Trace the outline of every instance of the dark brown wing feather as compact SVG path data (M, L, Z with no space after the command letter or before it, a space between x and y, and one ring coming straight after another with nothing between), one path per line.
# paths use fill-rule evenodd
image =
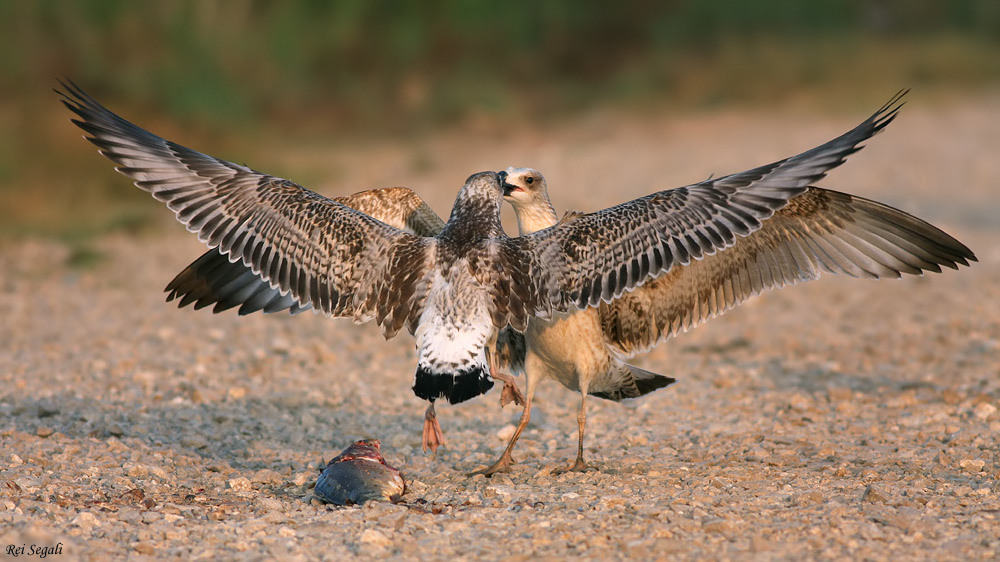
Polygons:
M823 271L867 278L899 278L901 273L920 274L924 271L941 271L941 266L956 268L977 259L970 250L952 237L922 220L883 204L839 192L812 187L779 210L750 236L737 238L732 246L702 260L693 261L643 285L610 304L601 304L599 311L606 342L625 356L639 353L680 332L685 331L734 307L760 292L818 278Z
M351 317L360 322L376 318L387 337L395 333L414 310L414 303L394 298L390 295L420 295L419 287L403 285L415 282L414 272L426 270L423 250L429 239L414 236L288 181L194 151L156 136L109 111L73 85L64 84L63 103L80 118L72 121L88 133L88 139L140 188L167 204L179 221L209 246L241 263L282 293L289 294L299 306L310 305L329 315Z
M196 310L214 303L213 312L217 313L239 305L240 316L259 311L270 313L287 310L293 315L312 308L310 304L300 305L290 293L285 294L257 275L241 261L232 262L216 248L208 251L179 273L166 287L167 301L178 299L180 308L193 303ZM373 217L394 227L419 236L432 237L439 233L444 226L443 220L411 189L400 187L368 190L343 197L335 197L334 200Z
M523 260L530 274L526 313L545 317L553 311L568 311L609 302L648 280L733 245L737 239L760 229L763 222L835 167L860 148L860 143L879 132L893 120L901 106L902 91L865 121L850 131L818 147L793 157L751 170L688 186L659 192L610 208L578 217L541 231L505 242L512 251L511 259Z

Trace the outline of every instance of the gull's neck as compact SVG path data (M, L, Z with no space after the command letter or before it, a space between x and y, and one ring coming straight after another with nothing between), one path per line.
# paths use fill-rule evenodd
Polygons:
M453 238L464 244L474 244L483 239L502 236L503 231L500 219L500 209L502 202L501 197L477 197L471 196L463 191L459 194L448 221L439 236L443 238Z
M550 202L547 198L530 205L513 205L517 220L520 235L526 235L555 225L558 221L556 213Z

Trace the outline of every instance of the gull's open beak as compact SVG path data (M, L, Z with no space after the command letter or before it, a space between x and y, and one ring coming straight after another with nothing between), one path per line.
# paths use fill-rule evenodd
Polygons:
M504 197L509 196L513 190L518 189L518 187L506 181L508 176L507 172L503 171L499 171L498 176Z

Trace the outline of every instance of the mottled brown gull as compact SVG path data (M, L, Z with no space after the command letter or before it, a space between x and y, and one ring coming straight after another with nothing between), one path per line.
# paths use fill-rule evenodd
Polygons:
M213 312L217 313L239 306L238 313L243 316L259 311L271 313L287 310L293 314L313 309L310 304L301 304L289 293L282 293L241 261L231 262L226 254L215 248L206 252L177 275L166 287L168 302L177 299L181 308L193 303L195 310L214 304ZM442 231L445 223L415 192L402 186L369 190L331 199L414 235L433 237ZM436 398L430 398L424 417L422 448L436 450L444 441L434 404ZM504 373L495 373L504 383L505 395L517 395L519 405L523 401L511 377Z
M583 452L587 394L613 400L638 397L673 383L675 379L633 367L623 361L734 307L760 292L818 278L824 272L867 278L899 278L901 273L917 274L976 259L968 249L932 225L892 207L860 197L811 186L793 198L750 235L735 238L732 246L695 260L647 282L611 302L600 302L598 307L560 315L548 321L533 319L520 342L514 334L502 334L501 343L510 342L507 364L526 373L525 405L519 422L502 456L491 466L478 472L489 475L510 468L512 449L530 419L531 404L538 381L547 376L582 394L578 414L578 455L568 470L586 470ZM521 236L575 221L579 213L568 212L560 221L550 201L545 177L535 169L508 167L504 183L505 199L512 204ZM766 174L759 181L771 181ZM874 116L885 113L889 105Z
M487 392L493 385L485 349L495 340L497 329L512 324L523 329L531 312L513 292L515 288L502 273L505 268L496 250L507 242L498 219L503 197L497 172L474 173L460 190L450 220L442 226L427 215L391 206L408 200L380 189L337 201L320 195L291 182L180 146L136 126L107 109L73 85L64 85L63 102L79 118L73 120L118 170L173 210L178 220L212 249L189 266L168 287L172 297L201 307L214 302L219 310L239 305L242 312L289 309L294 312L309 308L330 316L351 318L358 323L375 320L389 339L405 326L416 338L419 358L413 389L418 397L432 401L444 397L454 404ZM531 289L523 284L515 289L524 293ZM223 260L243 266L226 268Z

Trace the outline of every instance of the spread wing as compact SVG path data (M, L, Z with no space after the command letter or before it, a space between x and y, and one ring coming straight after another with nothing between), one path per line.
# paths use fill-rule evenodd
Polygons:
M167 286L167 301L180 299L179 308L193 303L196 310L215 303L212 311L216 313L238 306L240 316L262 310L267 314L288 309L292 315L313 308L310 304L300 305L290 292L284 294L240 261L233 262L217 248L205 253L182 271ZM368 190L344 197L335 197L334 200L392 226L418 236L433 237L443 229L444 221L412 190L401 187Z
M109 111L72 84L63 84L62 103L80 118L72 121L88 133L88 139L140 188L167 204L179 220L207 246L242 264L282 294L290 295L300 307L311 306L328 315L351 317L360 322L376 318L387 337L396 333L410 315L419 313L419 279L427 266L429 249L434 240L415 236L288 181L194 151L156 136Z
M879 132L893 120L902 104L903 91L899 93L869 118L850 131L820 146L793 157L747 171L679 188L659 192L600 211L579 216L532 234L506 241L509 261L520 260L528 278L517 280L522 290L520 297L528 314L546 317L553 311L568 311L609 302L645 282L731 246L740 238L760 229L764 221L806 191L808 185L824 177L829 170L843 163L847 156L860 149L860 143Z
M761 228L714 255L677 268L608 304L601 303L599 311L606 342L626 357L647 350L673 335L691 328L734 307L760 292L818 278L822 271L866 278L899 278L901 273L920 274L924 271L941 272L941 266L953 268L976 260L974 254L957 240L924 221L886 205L835 191L812 187L764 222Z

